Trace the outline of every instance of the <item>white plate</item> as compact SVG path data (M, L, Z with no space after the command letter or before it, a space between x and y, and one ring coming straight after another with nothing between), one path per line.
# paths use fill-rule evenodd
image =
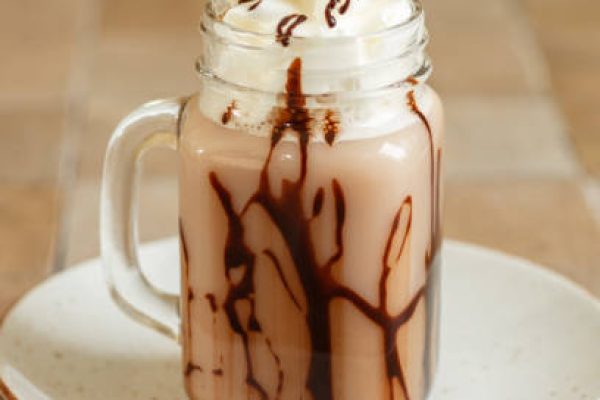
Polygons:
M600 303L590 295L564 279L528 262L470 245L446 242L444 250L440 373L433 396L433 400L595 400L600 398ZM106 291L98 260L93 260L52 278L35 289L22 299L7 317L0 333L0 380L13 397L22 400L58 399L63 400L126 400L143 399L166 400L185 399L182 387L178 346L169 340L129 320L112 304ZM155 275L172 274L178 257L176 241L172 239L143 246L142 257Z

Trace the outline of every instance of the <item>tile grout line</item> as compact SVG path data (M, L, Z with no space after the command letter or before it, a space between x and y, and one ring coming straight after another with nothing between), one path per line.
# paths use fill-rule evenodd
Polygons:
M52 274L65 268L65 263L67 251L68 233L71 227L74 192L78 174L80 142L85 130L91 85L91 76L99 27L99 0L87 0L81 2L75 29L76 42L72 57L66 91L65 112L65 120L63 130L64 139L62 140L58 177L58 221L54 241L52 245L53 251L51 262Z
M595 222L600 230L600 181L593 178L589 178L581 183L581 190L587 206Z
M561 129L563 132L563 143L565 152L577 168L577 176L581 177L585 175L585 169L575 147L572 136L569 132L569 122L564 113L560 105L553 87L553 82L551 77L550 66L546 58L543 48L539 43L537 33L533 26L530 18L522 3L515 0L508 1L508 3L512 10L512 14L515 21L510 25L512 29L511 33L519 40L523 42L525 51L517 52L522 59L529 82L533 82L534 90L547 97L554 112L561 125Z

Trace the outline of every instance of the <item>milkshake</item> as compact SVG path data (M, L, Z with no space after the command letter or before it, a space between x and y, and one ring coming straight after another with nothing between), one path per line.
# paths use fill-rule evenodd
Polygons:
M182 263L182 324L183 366L187 392L192 399L425 400L433 382L437 358L441 177L443 129L442 103L425 81L431 69L423 49L427 39L419 4L406 0L377 1L367 7L357 1L290 1L257 0L232 4L222 2L209 4L203 20L204 50L197 66L202 84L198 94L187 100L179 124L180 173L180 232Z

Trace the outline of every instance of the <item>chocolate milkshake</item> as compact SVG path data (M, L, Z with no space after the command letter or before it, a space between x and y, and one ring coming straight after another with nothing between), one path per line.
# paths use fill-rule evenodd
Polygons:
M202 88L185 106L180 122L180 231L182 251L182 335L186 389L192 399L425 400L433 381L437 354L441 176L443 121L441 102L433 90L424 83L431 69L423 50L426 38L420 5L410 1L380 0L367 7L351 0L316 2L258 0L239 4L216 3L209 5L203 21L204 49L198 64Z

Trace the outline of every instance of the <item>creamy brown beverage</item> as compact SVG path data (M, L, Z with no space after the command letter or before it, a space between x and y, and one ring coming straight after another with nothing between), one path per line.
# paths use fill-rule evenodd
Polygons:
M305 161L295 143L280 143L272 148L269 140L215 125L212 121L194 115L194 127L186 127L187 137L183 138L181 215L186 277L185 373L191 398L224 399L422 399L435 365L437 325L437 263L435 259L439 244L439 212L434 208L434 227L431 223L430 142L424 124L417 118L401 130L368 141L308 144ZM436 98L427 113L428 122L439 133L441 123L440 106ZM433 136L435 158L440 159L440 136ZM439 191L439 161L436 162L433 191Z
M285 13L269 28L260 21L271 21L280 9L265 7L268 1L245 3L204 18L205 43L221 36L220 24L244 21L246 14L263 10L252 22L265 31L250 44L266 38L271 28L282 53L266 53L258 66L256 56L234 49L206 44L210 58L199 61L203 84L199 94L188 101L180 121L180 233L183 271L182 300L184 371L187 391L192 399L425 400L433 381L437 356L441 173L443 122L441 103L434 91L424 83L429 67L425 57L410 60L398 54L387 55L386 39L401 49L398 39L414 40L413 52L424 43L424 31L414 30L363 44L342 38L343 58L353 69L366 71L358 77L342 68L331 71L332 80L320 81L328 62L302 38L293 36L304 26L306 36L335 27L354 3L325 2L320 13ZM408 20L421 12L418 4L389 0L393 7L410 5ZM382 62L397 59L402 69ZM235 29L247 28L249 24L237 23ZM407 23L403 18L390 25ZM335 52L333 41L327 51Z

